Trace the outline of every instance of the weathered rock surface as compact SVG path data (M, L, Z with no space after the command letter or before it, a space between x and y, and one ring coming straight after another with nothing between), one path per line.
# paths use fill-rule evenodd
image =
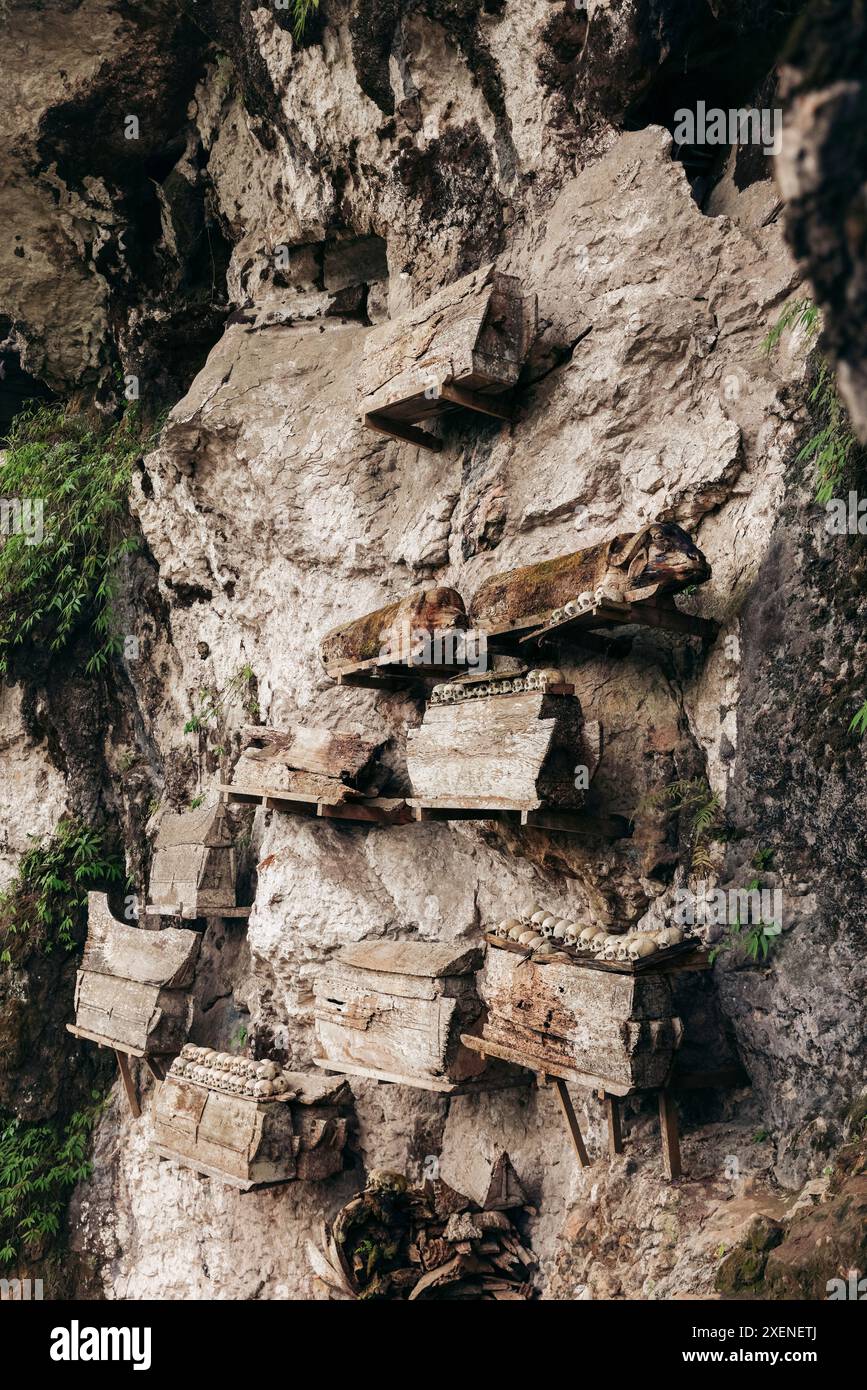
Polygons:
M720 1261L759 1215L779 1221L843 1136L843 1114L864 1084L863 750L846 729L864 690L862 542L828 535L794 455L803 420L803 356L796 341L769 359L760 344L800 277L766 204L770 183L726 176L712 217L701 212L664 126L686 50L711 47L712 19L696 34L664 4L651 22L644 6L389 0L330 0L299 47L282 11L221 4L196 11L198 39L177 12L155 7L146 22L90 0L50 16L11 6L5 21L17 53L33 40L4 122L13 159L1 195L11 233L0 255L0 316L12 323L26 368L66 391L89 381L105 394L112 367L139 373L147 402L175 401L156 446L136 472L132 502L146 550L126 571L120 621L139 651L123 660L121 700L98 699L68 667L40 673L26 689L46 739L31 748L19 731L16 692L3 695L0 809L6 877L25 844L21 830L49 831L67 805L116 811L139 889L148 863L143 828L151 798L181 810L231 776L243 725L310 723L388 741L389 792L406 792L405 732L422 718L418 695L335 687L316 651L322 634L423 584L453 586L468 600L488 576L668 519L688 529L712 565L713 579L681 603L722 623L713 648L641 631L617 657L565 649L558 657L587 717L603 722L606 745L588 809L635 819L632 836L610 843L472 823L352 830L260 810L251 818L241 883L256 894L250 925L209 923L196 980L193 1042L273 1053L296 1069L311 1065L313 975L338 945L397 936L467 944L530 895L562 916L623 927L664 911L688 859L689 827L645 799L660 783L706 776L737 833L713 848L722 884L745 887L756 851L775 851L767 878L784 888L787 930L762 966L729 949L677 1008L699 1033L722 1015L753 1086L683 1099L684 1184L662 1182L652 1099L633 1104L627 1155L578 1171L551 1092L527 1087L454 1099L353 1079L358 1121L351 1167L330 1183L244 1196L150 1157L150 1080L139 1123L115 1103L96 1131L93 1176L79 1187L70 1225L92 1297L324 1297L303 1249L376 1166L443 1178L464 1191L469 1166L508 1151L538 1213L528 1224L548 1297L677 1297L711 1292ZM458 413L440 422L441 455L382 440L359 425L354 381L367 329L489 259L539 298L540 332L518 392L514 425ZM134 168L112 122L140 109L153 117ZM593 1097L575 1094L591 1153L603 1154L603 1113ZM770 5L726 6L739 36L768 28ZM205 729L183 733L204 692L231 692ZM89 142L87 120L108 91L112 100Z

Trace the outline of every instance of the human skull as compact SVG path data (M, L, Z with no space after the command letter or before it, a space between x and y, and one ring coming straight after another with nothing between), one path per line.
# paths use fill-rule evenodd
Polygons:
M513 681L509 680L505 680L496 684L495 693L502 695L511 694L513 691Z
M290 1088L289 1081L283 1073L279 1073L274 1079L272 1084L275 1095L281 1095L286 1093Z
M256 1067L256 1075L258 1079L265 1080L272 1080L277 1074L278 1069L274 1062L266 1059L259 1062Z
M191 1044L185 1044L181 1050L180 1057L185 1061L194 1061L197 1054L197 1050L195 1046Z
M657 952L658 946L651 936L644 934L636 933L629 939L627 949L629 959L634 961L645 958Z
M442 696L442 703L449 703L454 702L456 695L455 687L451 685L447 685L443 687Z
M443 692L445 687L442 683L434 686L431 692L430 703L434 705L441 703L443 698Z
M526 678L517 678L512 681L512 693L523 693L529 688Z
M551 914L546 914L539 926L540 931L547 927L552 931L554 927L557 923L557 919Z
M540 926L549 914L545 911L541 909L537 909L532 914L530 918L530 924L536 926Z
M621 938L617 945L615 952L615 958L619 961L625 961L628 957L628 948L626 938Z
M582 929L579 935L579 942L582 947L589 948L592 940L595 936L598 929L593 926L589 926Z
M539 929L543 938L549 939L553 937L554 929L556 924L555 920L549 917L544 920Z
M564 932L563 943L568 946L575 947L577 943L578 935L575 925L570 923Z
M549 613L549 623L558 623L562 621L565 615L565 608L556 608Z
M616 959L616 954L620 944L621 938L617 935L612 934L605 938L602 954L604 959L609 960Z
M668 927L659 932L655 936L655 940L660 947L668 947L679 944L683 941L683 930L679 927Z
M520 936L528 929L521 925L509 928L508 936L511 941L518 941Z
M595 601L593 592L588 591L583 591L578 595L577 604L579 611L583 612L594 606Z
M273 1093L273 1085L271 1081L267 1079L261 1079L253 1082L254 1093L257 1098L265 1098L270 1097Z

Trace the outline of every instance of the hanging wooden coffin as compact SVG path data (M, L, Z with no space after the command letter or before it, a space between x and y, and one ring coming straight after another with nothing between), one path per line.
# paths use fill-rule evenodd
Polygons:
M154 1113L154 1148L157 1153L242 1190L293 1180L322 1180L341 1170L348 1125L344 1111L349 1092L345 1083L299 1073L281 1072L289 1087L283 1094L266 1097L245 1094L243 1084L230 1091L215 1074L203 1082L190 1077L189 1067L176 1061L158 1090Z
M478 1045L491 1056L500 1056L536 1071L573 1080L617 1095L664 1086L668 1078L682 1034L681 1020L673 1015L671 985L665 974L626 975L587 971L570 964L524 962L507 950L489 949L479 980L480 993L489 1013Z
M466 639L467 619L462 598L455 589L440 586L412 592L401 599L336 628L325 635L320 642L320 658L327 672L336 678L367 668L411 667L417 669L455 670L466 665Z
M473 1079L484 1069L484 1060L461 1044L461 1034L475 1029L483 1011L475 989L475 973L481 961L481 951L429 942L362 942L342 949L324 968L314 984L316 1032L320 1051L315 1063L325 1069L373 1077L439 1091L450 1091Z
M236 909L236 857L225 805L219 804L186 813L164 815L158 829L149 888L149 900L146 912L150 915L176 915L189 920L212 915L247 915L248 909Z
M422 725L407 734L407 766L415 800L424 806L533 810L543 806L564 809L578 809L586 798L586 788L598 765L601 748L601 728L596 722L585 724L580 703L571 693L556 693L551 688L526 690L512 695L494 694L460 702L429 704ZM586 769L586 775L578 775L578 767ZM570 685L556 689L573 690Z
M167 1055L180 1052L188 1032L192 1005L189 995L201 939L195 932L182 929L149 930L120 923L110 913L105 895L93 892L88 895L88 932L75 992L76 1022L68 1028L76 1035L137 1057Z
M361 417L370 428L433 449L442 448L440 440L414 427L417 423L460 406L508 420L512 412L503 397L516 383L536 331L537 311L535 295L522 295L519 279L499 273L489 264L446 287L413 310L372 330L365 339L364 356L357 383Z
M663 618L667 605L688 630L691 617L674 608L671 595L687 587L707 582L712 572L704 556L686 532L675 523L651 523L635 533L622 534L598 545L490 576L478 589L471 604L471 620L493 636L565 624L590 625L608 621L641 621L644 608L649 623L662 603ZM672 618L653 625L668 626L676 620Z

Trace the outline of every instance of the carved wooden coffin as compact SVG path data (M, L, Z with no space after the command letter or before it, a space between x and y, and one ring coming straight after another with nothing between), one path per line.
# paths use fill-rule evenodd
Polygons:
M512 695L492 695L458 703L429 704L422 725L407 734L407 767L415 798L424 805L480 807L533 810L543 805L566 809L580 807L586 796L586 784L598 765L602 733L597 723L584 723L580 702L571 694L552 693L550 689L536 689ZM588 769L587 778L575 775L579 766Z
M522 964L513 952L489 947L478 987L488 1013L481 1040L491 1056L501 1056L539 1072L581 1080L617 1095L665 1085L683 1032L680 1019L674 1016L670 981L664 973L632 975L587 971L570 964Z
M597 591L614 601L629 603L646 601L710 579L711 567L685 531L674 523L652 523L638 532L618 536L595 546L491 576L480 586L471 604L472 622L489 629L541 623L553 612L585 595L596 597Z
M203 1082L191 1078L175 1063L156 1093L153 1148L160 1155L246 1191L259 1186L293 1180L322 1180L341 1170L348 1125L344 1110L349 1094L347 1084L324 1077L282 1072L290 1087L282 1094L264 1098L225 1088L216 1073Z
M415 309L370 331L366 337L358 383L360 412L366 424L409 441L438 447L439 442L411 425L461 405L493 414L506 413L496 408L495 398L515 385L536 331L536 295L522 295L519 279L496 272L490 264L445 287Z
M462 1045L460 1034L477 1029L483 1011L475 988L475 973L481 961L481 951L431 942L365 942L342 949L321 972L315 983L315 1021L320 1054L314 1059L320 1067L438 1090L450 1090L480 1074L485 1060Z
M104 893L88 894L88 933L75 990L76 1021L69 1031L134 1056L180 1053L188 1032L192 1005L189 995L201 939L195 932L182 929L149 930L120 923L110 913Z
M236 857L225 805L219 804L186 813L164 815L158 829L150 880L148 911L153 914L176 915L189 919L234 911L236 902Z
M320 644L320 658L329 675L336 676L363 663L376 660L389 664L453 665L462 645L459 634L467 628L467 620L462 597L453 588L435 587L409 594L401 600L383 607L339 627L325 635Z
M378 780L386 775L377 762L385 742L368 739L352 731L296 726L288 726L281 730L250 726L241 730L242 755L235 767L234 780L236 785L263 788L320 798L326 803L336 805L348 799L376 792Z

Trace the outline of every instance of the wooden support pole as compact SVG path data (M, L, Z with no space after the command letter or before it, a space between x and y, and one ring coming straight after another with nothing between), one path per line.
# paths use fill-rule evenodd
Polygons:
M578 1121L566 1083L562 1078L545 1076L545 1083L553 1085L557 1095L570 1137L581 1167L588 1168L591 1164L581 1133Z
M165 1071L162 1062L155 1057L145 1056L144 1060L147 1067L154 1079L158 1082L162 1082L165 1078Z
M140 1118L141 1112L134 1081L131 1072L127 1055L120 1051L115 1051L121 1077L132 1117L136 1119Z
M613 1159L616 1155L620 1155L624 1152L622 1132L621 1116L617 1097L606 1093L604 1097L607 1117L609 1157Z
M437 452L443 451L443 443L441 439L404 421L399 421L383 414L372 412L364 415L365 424L376 431L402 442L407 442Z
M679 1178L682 1173L677 1113L671 1092L666 1088L659 1091L659 1108L663 1166L665 1177L670 1181Z
M511 397L503 394L495 395L488 395L450 384L445 384L440 387L439 393L441 398L459 406L505 421L512 421L514 417L514 407Z

